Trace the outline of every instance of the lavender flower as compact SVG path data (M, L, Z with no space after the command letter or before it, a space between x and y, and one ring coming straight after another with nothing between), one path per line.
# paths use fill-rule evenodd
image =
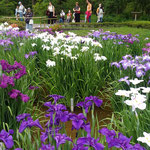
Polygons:
M130 85L130 81L126 79L130 78L127 76L126 77L119 79L119 83L120 82L124 81L125 82L129 85Z

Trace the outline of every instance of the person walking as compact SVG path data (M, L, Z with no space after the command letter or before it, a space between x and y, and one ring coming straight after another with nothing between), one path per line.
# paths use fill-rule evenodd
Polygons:
M97 9L97 13L96 11L97 15L97 19L98 18L97 22L99 23L100 21L102 24L103 20L103 14L104 12L101 4L100 3L98 8Z
M77 1L76 4L75 8L73 8L73 10L75 14L75 22L80 22L80 10L79 3Z
M19 6L17 6L15 10L16 21L17 19L18 21L19 13Z
M22 4L21 2L17 3L20 5L19 8L19 16L21 21L23 21L23 14L25 10L25 8Z
M86 0L87 6L87 11L85 13L85 22L87 22L88 20L89 24L91 22L92 8L92 4L87 0Z
M55 8L50 1L49 4L46 14L47 15L49 19L48 18L48 23L49 25L51 21L51 24L53 24L53 19L52 19L55 15ZM50 20L50 19L51 19L52 20Z
M32 17L33 15L30 8L28 8L26 14L25 15L26 29L28 31L32 32L33 26L33 21Z

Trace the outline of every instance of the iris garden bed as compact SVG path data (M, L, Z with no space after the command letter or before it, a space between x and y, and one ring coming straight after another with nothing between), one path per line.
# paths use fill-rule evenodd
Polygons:
M150 57L149 54L150 44L149 36L141 40L140 35L135 35L129 34L125 35L107 31L107 33L101 29L97 31L92 31L85 37L78 36L71 32L65 33L61 31L57 32L43 30L32 33L25 31L20 31L16 28L11 27L6 23L1 25L0 38L0 90L1 94L0 105L0 143L1 149L15 149L19 148L25 150L29 149L38 150L54 149L63 150L69 149L76 150L82 150L93 149L97 150L110 149L116 149L141 150L148 149L149 145L149 115L149 83ZM108 122L101 124L102 120L99 119L101 114L95 111L95 107L101 111L107 108L113 111L106 117L101 117ZM68 121L75 133L75 136L71 138L66 130ZM76 106L82 108L82 112L76 113L68 111L67 107L72 109ZM47 112L43 111L43 106L47 107ZM86 120L89 115L91 119Z

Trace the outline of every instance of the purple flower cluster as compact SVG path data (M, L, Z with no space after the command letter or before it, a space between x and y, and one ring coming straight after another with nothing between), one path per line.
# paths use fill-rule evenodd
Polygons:
M104 31L100 29L99 31L95 31L91 34L89 35L95 38L101 38L103 40L120 40L120 41L116 43L116 42L113 44L118 44L119 45L124 43L128 43L133 44L135 42L139 42L139 39L136 37L132 36L132 34L123 35L121 34L117 34L113 32L108 32L110 31L102 32Z
M103 129L99 130L99 134L100 133L106 137L106 140L108 144L108 148L116 147L117 148L121 148L123 150L145 150L145 148L141 146L140 145L140 144L131 145L130 142L132 138L133 137L128 138L121 133L118 133L118 137L115 131L114 130L110 130L106 128L101 128Z
M15 76L8 76L4 74L2 74L2 76L0 78L0 87L5 88L9 85L7 84L14 86L14 79L19 79L26 74L26 67L22 65L20 64L22 63L15 62L14 65L10 65L7 61L3 60L0 60L0 64L2 67L2 71L6 73L9 73L13 71L19 71L13 75Z
M38 119L34 121L32 120L34 119L32 119L30 114L21 114L16 117L18 122L22 121L20 127L19 128L19 132L22 133L27 127L31 128L31 127L35 126L41 129L42 130L43 130L42 126L40 124Z
M15 61L14 65L10 65L7 61L3 60L0 60L0 64L2 67L2 71L7 72L5 73L9 73L13 71L18 71L18 72L14 74L13 78L15 79L19 79L26 74L26 67L22 65L20 64L22 63L17 63L19 62Z
M103 150L104 148L104 146L100 143L98 143L99 139L100 138L96 139L95 139L91 137L80 137L82 138L78 138L77 141L77 146L76 144L72 150L88 150L88 147L87 146L93 147L95 150ZM83 146L86 145L86 147Z
M34 34L32 33L27 32L29 31L24 31L14 30L10 30L5 33L2 33L7 35L5 36L8 36L16 38L20 37L21 38L28 38L34 36Z
M7 40L1 39L0 41L0 45L4 47L7 47L14 44L11 40L10 38L6 39Z
M13 89L7 94L11 97L9 98L16 99L20 96L22 101L24 102L28 102L30 98L28 95L21 93L19 90Z
M50 108L46 111L50 113L45 115L47 116L45 117L50 117L50 121L46 124L46 128L47 127L45 132L41 132L41 146L38 150L54 150L56 146L57 149L59 149L60 145L65 144L67 140L73 144L73 146L72 150L88 150L90 146L96 150L104 150L104 144L103 146L100 142L99 144L99 138L95 139L96 138L91 137L91 130L90 123L86 123L87 119L82 113L76 114L67 112L65 107L64 105L55 103L61 98L65 98L63 96L59 95L50 95L55 100L54 105L50 102L46 102L44 105ZM108 144L108 148L117 147L115 148L120 148L124 150L146 150L138 144L132 145L130 143L132 137L128 138L121 133L115 134L117 133L113 130L108 130L107 128L103 128L98 132L106 136L106 141ZM84 137L76 137L75 144L72 139L65 134L62 134L58 132L64 127L60 125L60 122L65 122L69 121L70 119L72 122L72 129L74 129L79 130L79 129L83 130L88 134ZM42 126L40 124L38 119L34 121L31 117L31 115L26 113L17 116L16 118L18 122L21 122L19 129L19 132L22 133L26 128L30 128L34 126L35 126L43 130ZM3 131L0 134L0 141L4 142L7 148L12 148L13 144L13 140L11 135L8 135L14 133L10 130L8 134L5 130L1 130ZM99 106L100 106L102 102L95 96L85 97L86 104L89 101L93 101L93 105L95 103ZM50 141L55 141L56 145L54 146L52 145L51 145ZM21 150L21 148L17 148L16 150Z
M96 96L88 96L90 97L86 97L84 102L80 102L76 105L79 107L83 107L81 108L85 109L85 113L88 113L89 106L90 108L93 104L94 102L96 106L99 107L102 105L103 101Z
M51 28L46 28L48 29L41 29L38 31L43 32L48 32L50 34L54 35L55 34L52 30Z
M126 70L128 68L132 70L136 70L135 71L137 77L141 77L146 75L146 72L150 70L150 57L149 55L137 56L134 58L130 55L125 55L127 56L123 56L123 60L122 60L119 62L115 62L111 63L111 66L116 66L118 68Z
M41 146L39 150L55 150L55 147L53 146L51 146L51 144L44 145L42 142L42 148Z
M146 48L142 48L143 51L148 53L149 55L150 51L150 43L146 43Z
M25 54L25 58L28 59L31 55L32 57L37 54L37 51L33 51L28 54Z
M22 63L15 62L14 65L10 65L7 61L3 60L0 60L0 62L2 69L3 72L7 73L7 74L12 72L12 71L16 72L14 71L19 71L16 73L14 73L14 76L8 76L3 73L1 77L0 75L0 87L3 88L7 88L9 84L10 85L14 87L15 85L15 79L19 79L26 74L26 67L22 65L20 64ZM28 95L22 93L18 90L16 89L12 89L8 94L12 99L16 99L19 95L20 96L23 102L27 102L29 99Z
M13 147L14 143L12 135L14 132L14 131L10 129L9 132L7 132L4 130L3 129L0 133L0 143L2 141L5 145L7 149L9 149Z

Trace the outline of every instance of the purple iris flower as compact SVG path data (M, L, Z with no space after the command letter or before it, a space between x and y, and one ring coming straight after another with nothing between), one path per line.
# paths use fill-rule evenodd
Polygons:
M84 113L79 113L78 115L74 114L71 114L70 116L70 120L72 120L72 131L74 129L78 130L86 123L84 121L88 119L82 114Z
M17 79L19 79L24 75L26 74L26 67L25 66L21 66L20 71L17 73L16 73L14 77Z
M16 118L19 123L20 121L25 119L27 117L31 117L31 115L26 113L25 113L18 115Z
M25 54L25 58L28 59L30 55L29 54Z
M130 55L126 55L121 58L125 59L130 59L134 58Z
M86 113L88 113L89 106L90 108L93 104L94 102L96 106L99 107L102 105L103 101L97 97L95 96L88 96L90 97L86 97L84 102L80 102L76 105L84 108Z
M66 98L64 96L53 94L55 95L49 95L50 98L51 96L54 100L55 105L59 99L61 99Z
M119 46L120 45L124 43L121 41L118 42Z
M28 102L30 98L28 95L20 93L21 100L24 102Z
M3 39L0 40L0 45L6 47L14 44L11 40L10 38L5 40Z
M127 79L130 77L126 76L123 78L119 79L119 83L120 82L124 81L125 82L129 85L130 85L130 81Z
M52 113L59 111L66 110L67 109L65 105L62 104L52 105L51 102L47 102L43 105L48 107L50 108L46 111L49 112L54 112Z
M13 99L16 99L20 94L21 92L19 90L13 89L7 94Z
M145 75L145 72L142 70L136 70L136 75L138 78Z
M19 90L13 89L7 94L13 99L19 98L17 97L20 96L22 101L24 102L28 102L29 98L30 99L28 95L24 94L22 94Z
M106 140L108 144L109 143L113 140L116 135L115 131L114 130L110 130L106 128L101 128L103 129L99 130L99 134L100 132L101 134L106 136Z
M55 147L53 146L51 146L51 144L44 145L42 142L42 148L41 146L39 150L55 150Z
M118 138L114 138L113 140L110 141L112 142L108 143L108 147L111 148L111 147L122 148L124 150L126 150L132 148L132 145L128 143L130 143L132 137L128 138L121 133L118 133Z
M139 144L135 144L135 145L128 149L129 150L147 150Z
M90 148L86 147L82 146L84 145L75 145L74 143L74 146L72 150L88 150Z
M29 86L29 90L32 90L40 88L37 86Z
M61 111L56 114L60 119L61 122L66 122L70 120L70 113L67 111Z
M37 51L33 51L28 54L31 56L33 56L37 54Z
M79 147L82 146L87 145L94 148L96 150L103 150L104 148L104 146L100 143L98 143L99 139L100 138L96 139L95 139L91 137L80 137L82 138L78 138L77 143L77 144Z
M0 76L0 87L3 88L7 88L8 86L8 84L14 86L15 85L14 81L14 77L7 76L4 74L3 73L1 78Z
M40 124L38 119L34 121L33 120L31 117L27 117L27 120L24 119L21 123L20 127L19 128L19 132L22 133L27 127L32 128L30 127L35 126L41 129L42 130L43 130L42 126Z
M146 46L149 47L150 47L150 43L146 43Z
M14 150L24 150L21 148L17 148Z
M55 137L54 138L56 142L56 144L57 150L58 148L61 144L65 144L67 140L68 141L72 142L72 139L65 134L63 134L57 133Z
M90 123L89 123L82 125L82 127L87 133L87 137L91 137L91 130Z
M110 130L106 128L101 128L103 129L99 130L99 134L100 132L101 134L106 136L106 140L108 144L108 148L114 147L123 149L124 150L137 150L135 149L139 150L136 148L140 147L139 144L137 144L133 146L130 144L131 138L133 137L128 138L121 133L118 133L118 137L116 137L116 134L114 130ZM139 149L142 150L144 149Z
M60 129L61 131L62 127L55 127L57 128L48 127L45 132L41 132L41 134L40 138L42 142L45 142L48 138L48 136L54 137L54 135L58 133Z
M117 66L115 67L120 68L120 64L116 62L111 63L111 66Z
M5 130L1 130L0 135L0 141L4 142L4 143L7 149L8 148L9 149L13 147L14 144L12 135L10 134L13 134L13 130L10 130L10 132L6 132Z
M150 62L146 62L148 63L145 63L144 67L145 65L145 71L146 71L150 70Z

